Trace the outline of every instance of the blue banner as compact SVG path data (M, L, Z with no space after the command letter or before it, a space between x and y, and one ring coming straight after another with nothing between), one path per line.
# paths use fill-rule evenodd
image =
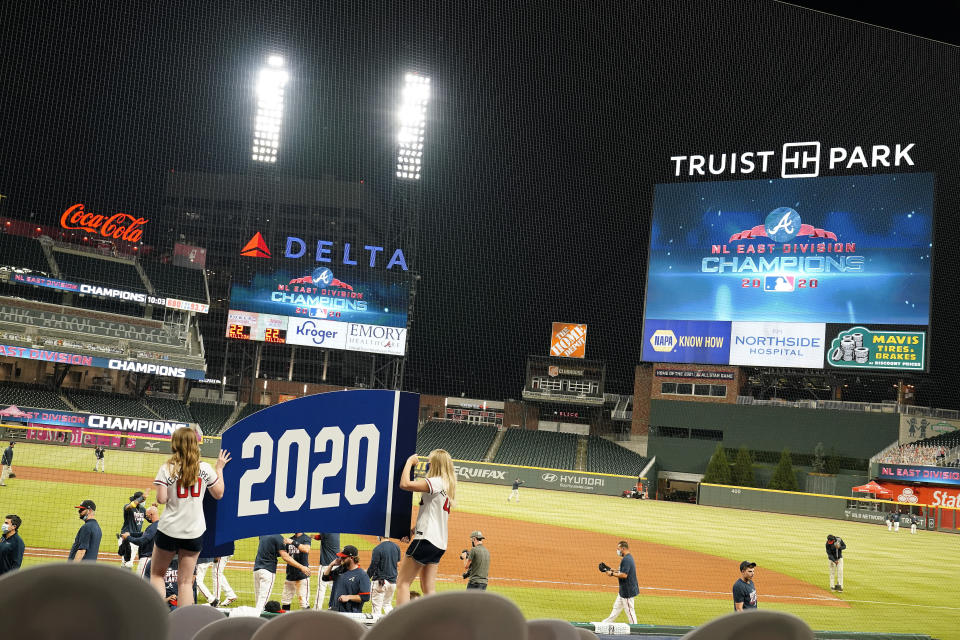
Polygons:
M137 361L84 355L26 347L0 344L0 356L75 365L86 366L151 374L155 375L199 380L205 378L205 374L203 370Z
M960 469L945 467L932 467L916 465L907 465L880 463L878 478L901 481L935 483L941 485L960 485Z
M260 410L229 428L223 435L221 446L233 455L225 471L225 493L217 507L215 543L262 535L300 531L330 531L400 538L409 534L412 510L412 494L399 489L400 474L407 458L415 452L419 398L418 394L385 390L358 390L318 394L289 401Z
M731 323L715 321L682 321L647 319L644 325L642 357L643 361L687 363L729 364Z

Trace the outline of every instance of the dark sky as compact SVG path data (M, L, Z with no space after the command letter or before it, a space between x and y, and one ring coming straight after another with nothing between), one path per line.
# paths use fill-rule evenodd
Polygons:
M169 169L244 172L250 137L253 75L269 51L285 55L292 73L280 169L292 175L364 180L383 198L389 196L394 108L401 73L413 64L432 76L436 91L427 132L419 270L422 275L406 379L411 390L496 398L519 397L526 354L545 354L552 320L589 323L587 356L608 362L608 390L628 394L639 357L649 217L655 183L673 181L670 155L775 148L789 141L821 140L828 145L916 143L917 170L937 173L932 374L924 387L927 402L956 407L952 366L960 352L952 274L956 260L958 61L957 48L767 0L694 2L656 0L642 3L541 3L296 2L239 4L233 9L214 3L116 4L10 8L0 26L2 94L0 98L0 193L6 195L0 214L51 221L69 203L84 201L91 209L157 212L163 173Z

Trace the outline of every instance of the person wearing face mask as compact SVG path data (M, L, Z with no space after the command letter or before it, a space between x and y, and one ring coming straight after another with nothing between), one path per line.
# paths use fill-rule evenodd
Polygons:
M364 603L370 600L371 583L367 574L359 565L359 553L356 547L352 545L346 545L330 566L326 567L320 580L333 582L329 604L329 610L338 612L361 613Z
M635 562L629 551L628 541L620 540L617 546L617 555L621 557L620 565L618 570L608 569L607 574L618 579L619 585L618 597L615 601L612 612L603 622L614 622L619 615L621 611L625 611L629 623L636 624L637 620L634 605L634 599L639 593L639 588L637 580Z
M23 520L14 513L6 516L1 528L0 543L0 576L20 568L24 553L24 544L22 539L19 535L19 530Z
M97 562L98 555L102 534L101 529L96 519L96 504L91 500L85 500L75 507L78 511L78 516L84 523L79 530L68 556L68 562L82 561Z

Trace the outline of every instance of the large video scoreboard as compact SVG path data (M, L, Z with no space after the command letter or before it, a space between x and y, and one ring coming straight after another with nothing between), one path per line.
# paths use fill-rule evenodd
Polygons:
M359 250L347 243L340 246L321 239L314 244L292 236L287 237L285 246L272 251L259 232L241 250L241 264L232 284L226 336L233 339L398 355L405 354L409 284L405 259L400 248L387 253L381 246L362 245Z
M658 184L655 191L645 305L642 355L645 361L780 367L925 371L930 303L934 176L928 172L879 175Z

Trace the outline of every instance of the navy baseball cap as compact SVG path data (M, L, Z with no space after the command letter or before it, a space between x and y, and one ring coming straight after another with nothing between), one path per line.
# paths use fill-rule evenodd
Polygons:
M756 563L748 561L742 561L740 564L740 570L741 572L745 570L747 568L753 568L757 566Z
M96 511L96 506L93 500L87 500L82 501L80 505L73 507L79 509L87 509L91 510Z
M342 551L337 553L336 555L341 558L350 557L358 557L359 555L358 549L352 545L347 545L343 547Z

